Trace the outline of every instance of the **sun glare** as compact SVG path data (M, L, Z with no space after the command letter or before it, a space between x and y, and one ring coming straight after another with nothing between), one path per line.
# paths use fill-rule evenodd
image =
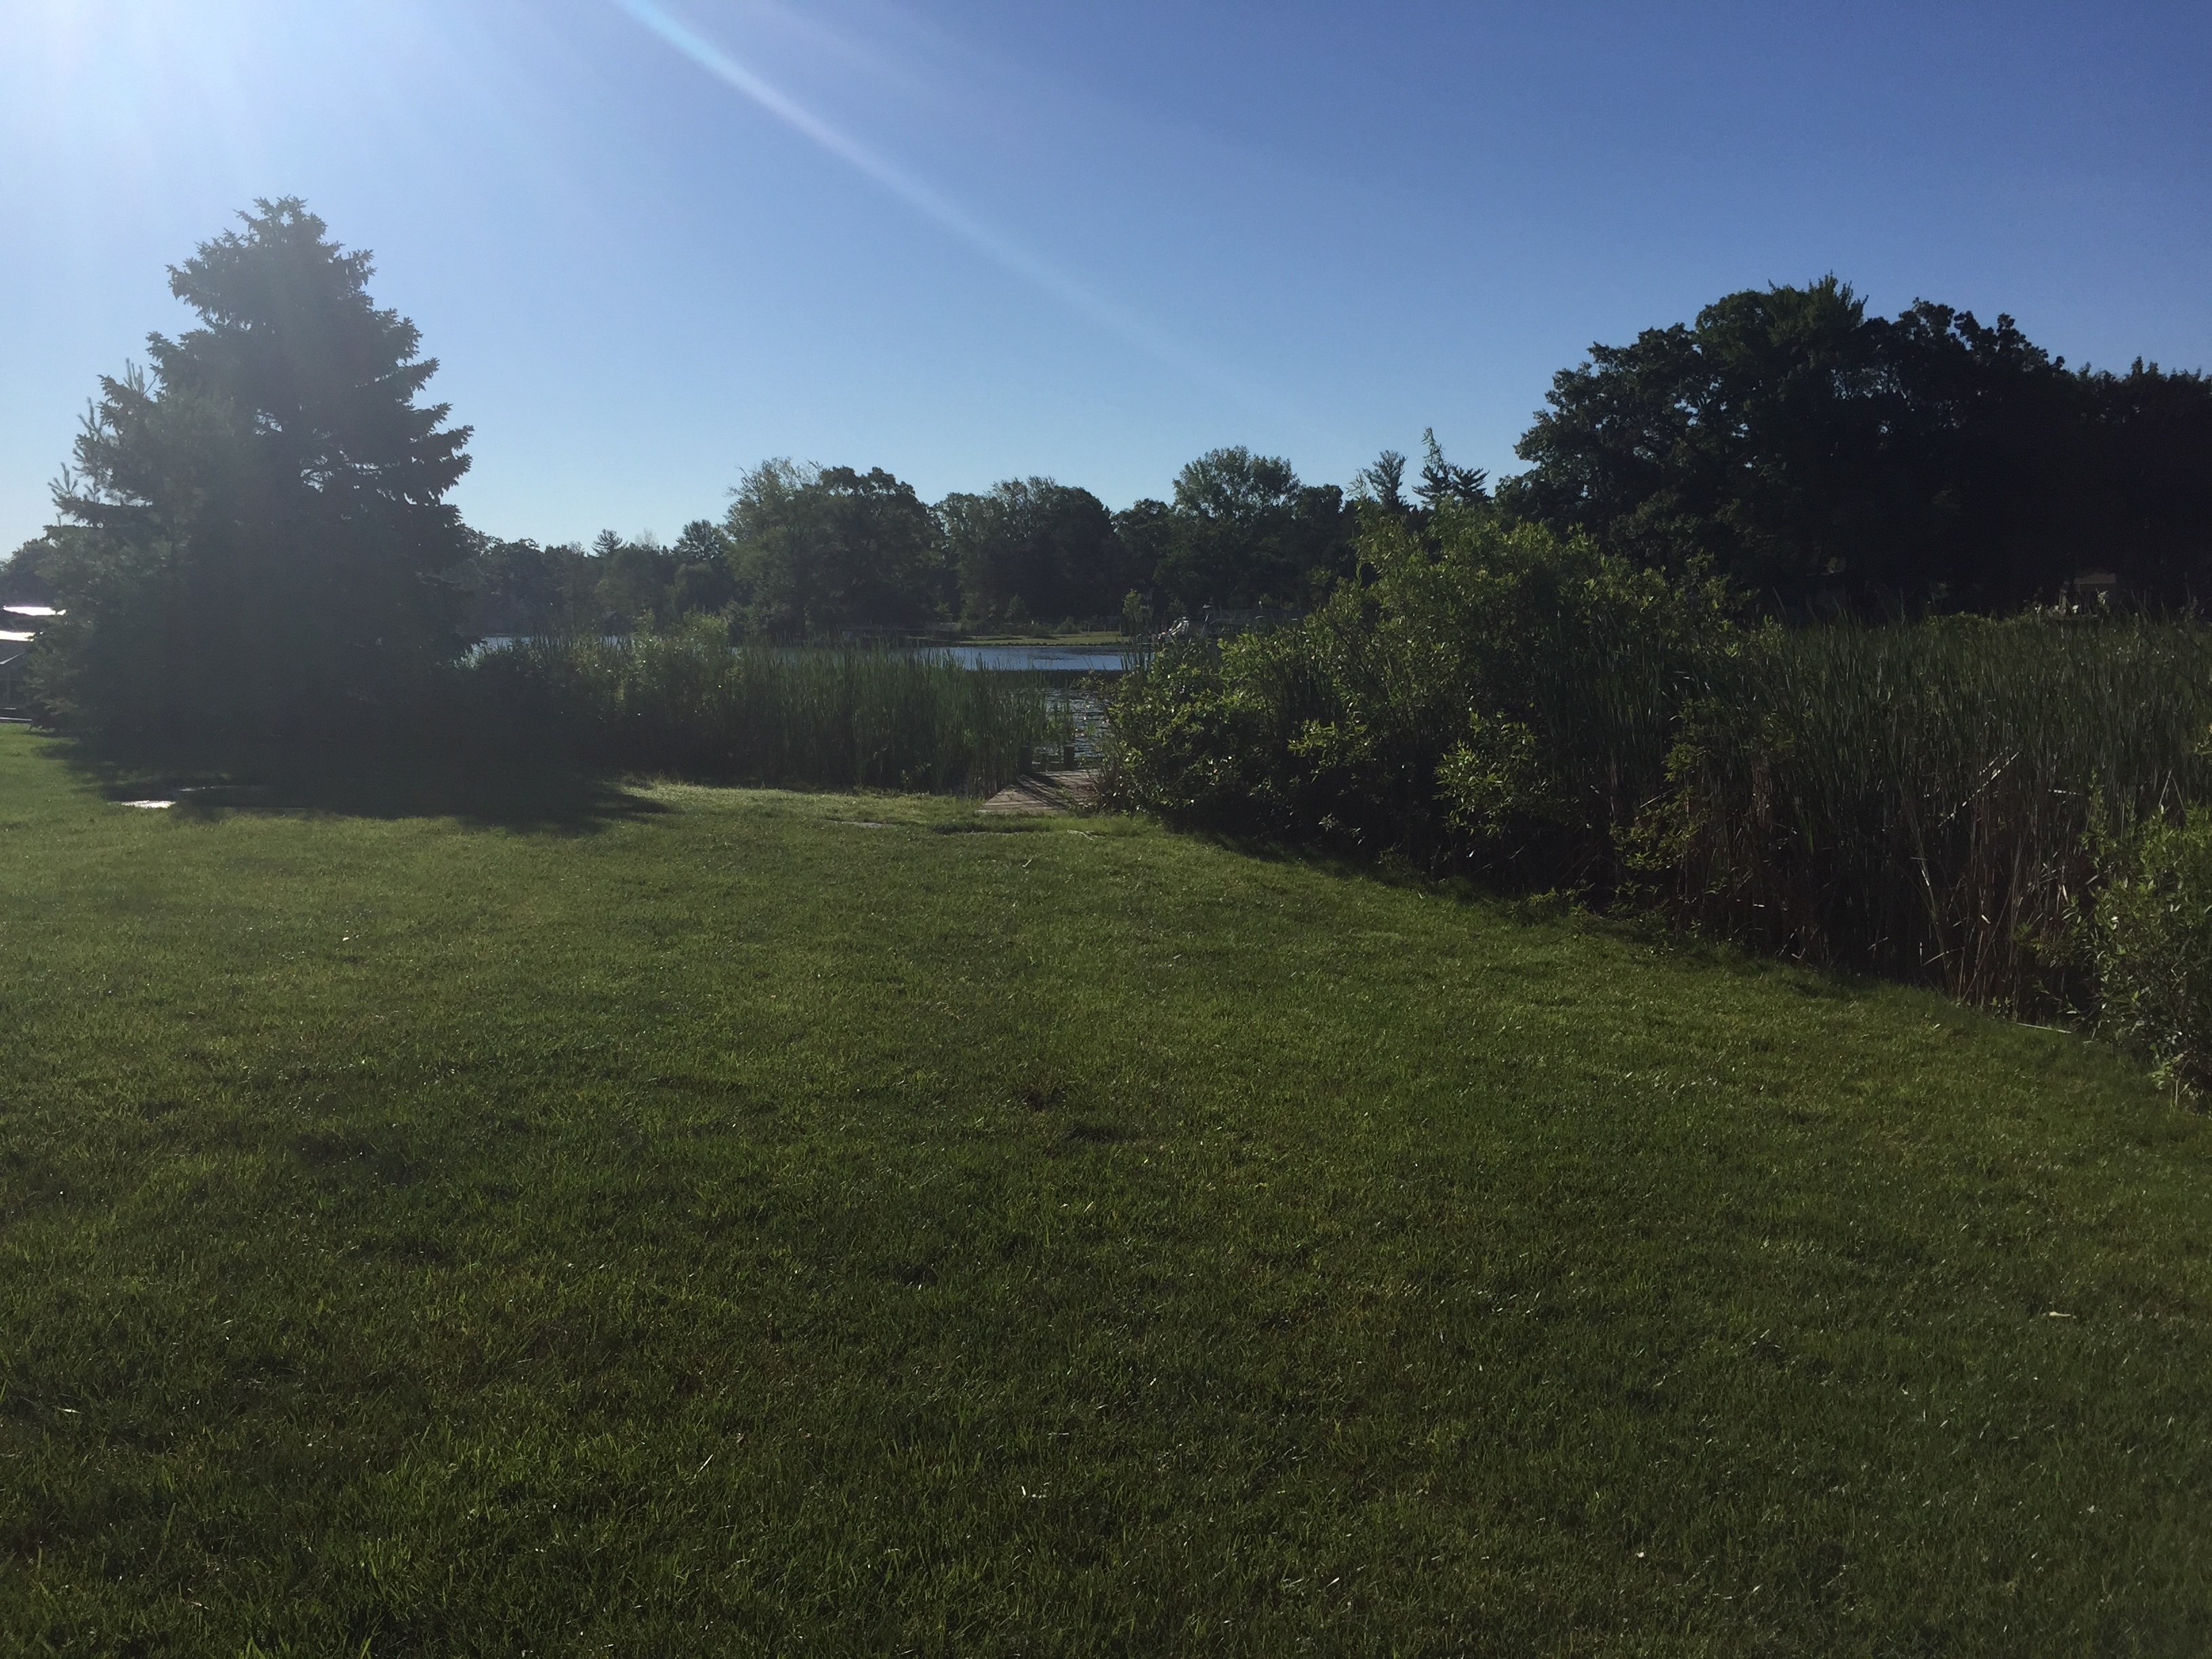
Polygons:
M802 104L653 0L613 0L622 10L692 63L996 264L1059 303L1170 368L1257 410L1265 401L1183 343L1040 255Z

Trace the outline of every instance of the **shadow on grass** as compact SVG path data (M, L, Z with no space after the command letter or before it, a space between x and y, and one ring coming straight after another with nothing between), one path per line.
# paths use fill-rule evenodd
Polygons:
M1339 882L1371 884L1437 897L1521 927L1568 927L1580 933L1654 950L1678 961L1745 979L1781 979L1804 997L1849 1000L1869 994L1885 983L1910 984L1842 964L1761 952L1747 945L1677 927L1661 911L1621 897L1607 900L1584 893L1514 885L1507 871L1488 870L1480 874L1430 868L1395 851L1374 852L1203 827L1184 831L1238 857L1312 870Z
M587 834L669 811L665 805L624 788L615 780L566 765L534 760L496 762L441 756L420 759L383 755L355 757L301 750L268 750L249 756L203 757L156 761L99 752L66 738L50 739L48 750L111 800L170 799L187 816L307 812L373 819L451 818L475 827L537 833Z

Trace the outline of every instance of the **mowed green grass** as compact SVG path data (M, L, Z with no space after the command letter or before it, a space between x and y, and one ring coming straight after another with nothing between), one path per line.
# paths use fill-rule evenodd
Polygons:
M2212 1130L2094 1044L1964 1013L1925 994L1833 981L1091 817L977 827L970 802L664 787L445 817L416 808L157 813L108 805L20 729L0 731L0 1652L304 1654L2199 1654L2212 1646L2212 1348L2206 1334Z

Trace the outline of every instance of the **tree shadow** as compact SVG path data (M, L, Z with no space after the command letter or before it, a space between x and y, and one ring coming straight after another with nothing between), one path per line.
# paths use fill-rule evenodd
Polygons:
M1851 1001L1887 985L1940 990L1926 981L1890 977L1846 963L1762 951L1753 945L1679 926L1656 906L1510 880L1510 864L1473 873L1428 866L1393 851L1376 852L1213 828L1200 828L1186 833L1240 858L1311 870L1337 882L1413 891L1477 910L1516 927L1567 926L1583 934L1651 949L1670 959L1743 979L1778 979L1804 997Z
M110 800L167 799L182 816L210 817L228 814L319 814L370 819L447 818L476 828L526 833L583 835L666 812L667 805L623 787L618 779L537 758L500 761L452 757L356 757L289 750L161 761L103 753L67 738L54 738L48 750Z

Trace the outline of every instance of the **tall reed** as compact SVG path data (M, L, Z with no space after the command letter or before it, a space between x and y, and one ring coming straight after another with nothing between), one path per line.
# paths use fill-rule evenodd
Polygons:
M2119 836L2150 815L2205 799L2212 772L2202 749L2212 716L2212 631L2191 625L2121 618L2079 623L1949 618L1910 625L1757 631L1711 665L1705 695L1683 711L1683 738L1672 761L1673 793L1644 813L1632 851L1681 919L1777 951L1935 981L1968 1000L2020 1005L2065 988L2069 939L2094 871L2092 840Z
M461 671L462 702L484 739L522 743L594 766L763 783L988 793L1020 774L1032 746L1063 738L1067 720L1036 676L975 671L916 653L875 648L730 647L714 629L623 642L586 639L520 641L483 652Z

